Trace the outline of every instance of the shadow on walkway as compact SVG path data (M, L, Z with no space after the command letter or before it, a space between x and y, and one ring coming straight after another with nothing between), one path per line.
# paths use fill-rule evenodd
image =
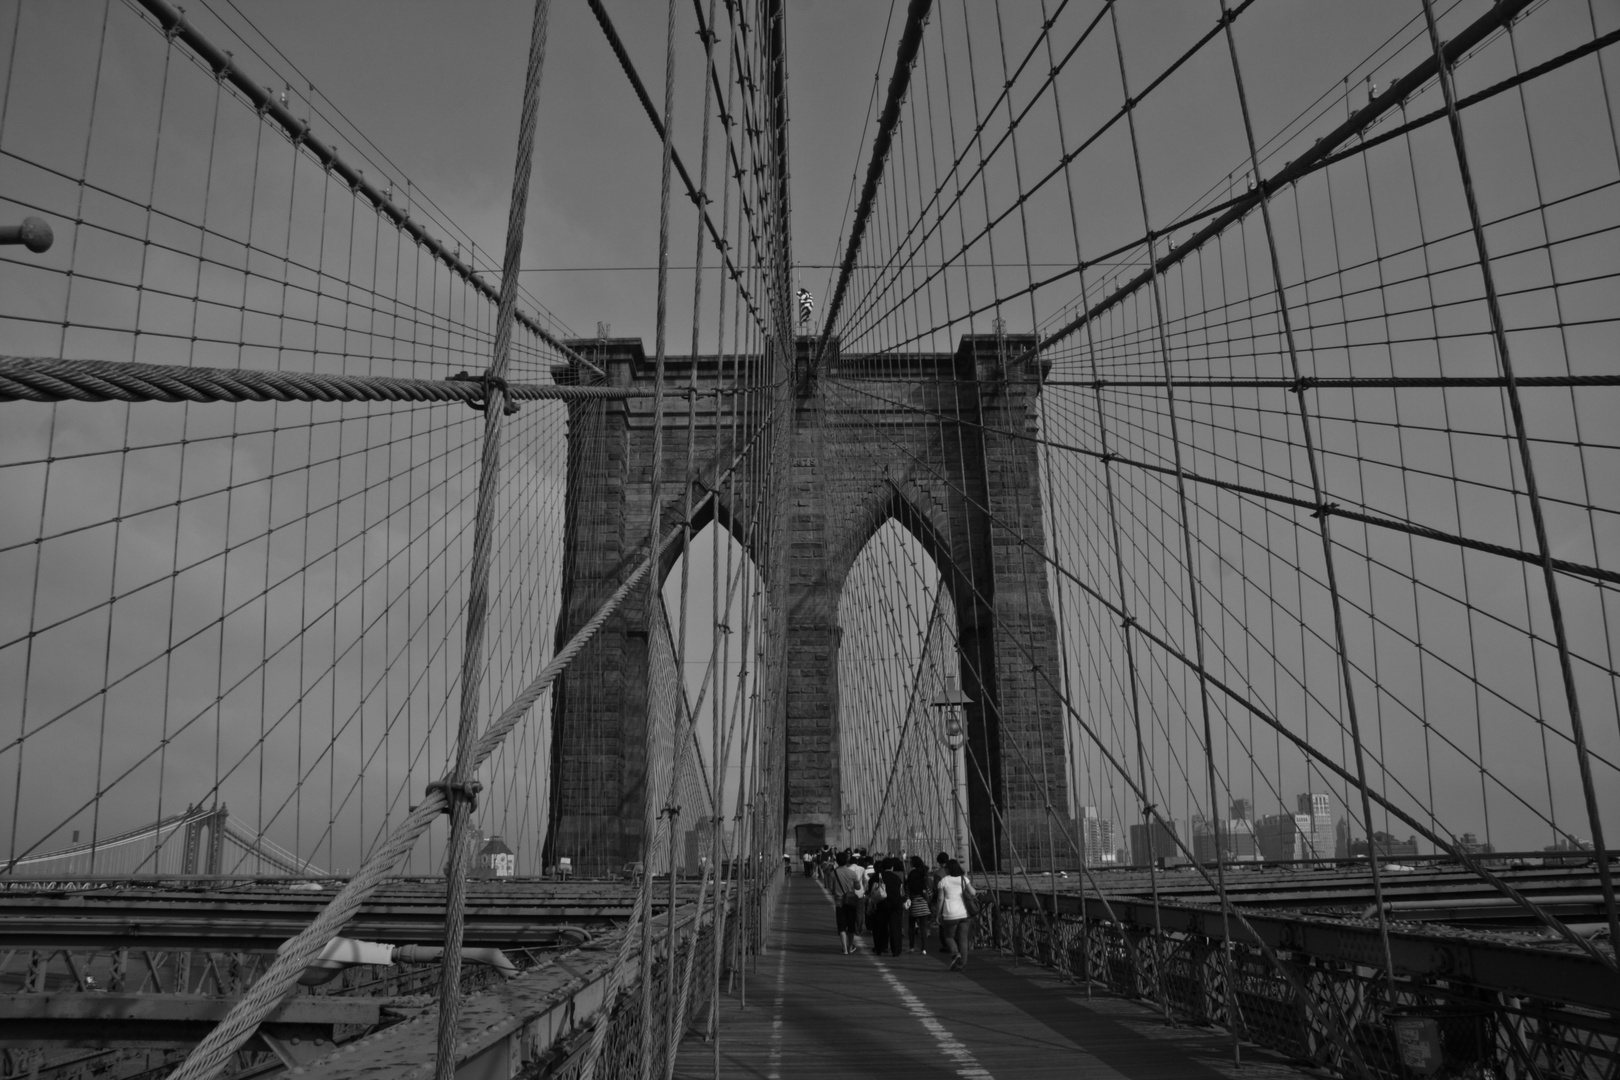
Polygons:
M982 950L971 954L965 972L951 973L938 953L874 957L867 938L857 955L842 955L829 897L815 880L790 876L767 937L767 951L748 972L747 1008L741 1007L736 987L720 1001L719 1077L728 1078L846 1080L863 1077L964 1077L1001 1080L1044 1080L1049 1077L1136 1080L1260 1080L1321 1075L1246 1045L1241 1069L1233 1068L1231 1039L1214 1030L1165 1024L1161 1015L1144 1004L1060 981L1052 972ZM674 1075L685 1080L714 1077L714 1045L690 1036L682 1045Z

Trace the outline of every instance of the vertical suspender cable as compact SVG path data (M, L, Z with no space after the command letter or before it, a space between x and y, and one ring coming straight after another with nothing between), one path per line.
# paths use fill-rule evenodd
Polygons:
M435 1080L452 1080L455 1073L456 1024L460 1005L459 982L467 873L471 856L465 837L474 796L474 751L481 700L484 640L493 540L494 512L500 473L502 424L506 403L504 378L508 365L534 145L550 0L536 0L521 115L518 149L510 206L493 357L485 378L485 425L476 508L473 558L469 573L466 641L461 673L461 692L457 760L447 794L451 819L444 954L441 965L439 1018Z
M655 333L656 337L649 514L649 546L657 541L662 505L664 378L667 349L667 306L669 262L670 199L675 56L674 41L676 0L668 0L667 9L658 260ZM651 780L657 738L654 698L649 691L646 704L643 797L643 872L638 899L641 910L640 997L640 1076L645 1080L652 1074L652 979L651 888L655 823L660 812L654 804ZM655 606L661 604L661 574L658 567L648 579L644 616L651 626Z
M698 225L694 262L692 330L688 372L687 413L687 455L682 480L684 495L684 515L689 527L683 532L678 633L675 659L679 723L685 728L680 738L696 740L696 714L688 708L685 676L687 605L690 574L691 520L695 455L697 396L697 377L704 246L703 221L708 201L709 141L713 83L705 77L702 113L702 131L699 186L695 197ZM677 891L675 867L676 834L680 808L673 796L669 802L670 824L670 850L666 936L666 983L672 983L676 962L676 923ZM665 986L665 1044L663 1050L663 1075L672 1077L678 1041L679 1025L684 1025L687 991L684 979L678 996L672 984ZM715 37L713 27L715 0L710 0L710 12L705 22L699 9L699 35L703 43L705 72L710 68ZM702 913L702 893L694 911L687 968L689 974L696 953ZM672 792L677 778L671 777Z
M1382 886L1363 748L1343 618L1343 606L1337 583L1336 563L1332 547L1330 518L1319 470L1312 425L1301 388L1297 397L1314 498L1319 507L1320 534L1334 622L1336 647L1343 680L1346 713L1350 724L1363 819L1368 839L1369 861L1384 957L1389 1006L1395 1003L1394 971L1387 916L1383 901ZM1262 185L1258 191L1280 320L1282 324L1293 376L1300 380L1302 373L1290 311L1284 289L1271 216L1269 191ZM1258 154L1230 17L1225 0L1220 0L1222 15L1240 107L1242 111L1253 176L1260 176Z
M1154 243L1139 149L1134 106L1130 94L1118 24L1117 6L1110 7L1122 88L1126 96L1125 110L1147 243L1154 316L1161 362L1166 378L1165 398L1175 467L1176 492L1186 568L1187 602L1194 640L1207 776L1210 821L1214 823L1216 854L1216 886L1221 901L1224 939L1230 942L1229 917L1231 906L1226 892L1219 823L1219 791L1217 786L1205 656L1206 649L1196 551L1193 540L1183 463L1181 439L1173 389L1169 338L1165 327L1166 313L1161 280L1154 254ZM1227 1007L1235 1014L1234 980L1230 967L1230 945L1221 951L1227 970ZM1229 1017L1229 1024L1236 1039L1235 1015ZM1234 1059L1239 1053L1234 1041Z
M1164 335L1158 276L1153 248L1152 237L1134 125L1134 105L1131 101L1117 19L1117 9L1110 3L1109 12L1113 28L1122 88L1126 98L1125 110L1130 130L1144 230L1148 230L1148 258L1161 354L1168 378L1169 367L1168 343ZM1150 875L1155 873L1153 866L1156 862L1155 841L1156 810L1149 800L1151 791L1146 771L1140 712L1136 711L1137 756L1144 803L1142 812L1150 863ZM1163 992L1163 967L1167 958L1155 882L1155 916L1158 932L1154 950L1156 987L1167 1021L1171 1018L1168 995ZM1178 492L1181 496L1181 517L1184 531L1186 527L1186 504L1180 457L1179 441L1175 439L1176 423L1172 404L1170 417L1175 455ZM1198 657L1202 657L1203 644L1200 619L1193 618ZM1186 545L1189 581L1192 580L1192 551L1190 541ZM1128 651L1132 620L1127 616L1124 625ZM1192 599L1192 610L1196 612L1196 586L1190 586L1189 595ZM1204 683L1203 665L1200 659L1198 676L1202 690ZM1124 602L1123 569L1121 564L1121 602ZM1133 676L1132 693L1135 702L1136 684ZM1203 705L1207 715L1208 702L1205 695Z
M898 43L895 61L856 212L832 297L826 310L821 338L811 358L811 377L824 359L872 211L873 204L899 117L900 105L908 89L912 70L921 42L923 26L931 7L931 0L910 0L906 24Z
M1552 562L1551 550L1518 388L1474 186L1452 80L1451 62L1440 39L1431 0L1423 0L1423 9L1436 64L1485 291L1487 307L1514 426L1514 435L1524 474L1527 500L1533 523L1562 678L1564 684L1572 734L1602 890L1611 942L1620 943L1620 918L1595 790L1559 590Z
M718 600L720 531L717 527L711 558L711 618L712 622L711 667L719 660L711 709L711 757L714 780L713 804L710 808L710 863L715 881L709 997L708 1033L712 1046L713 1080L720 1080L719 982L723 963L723 943L727 897L723 889L724 860L721 855L725 780L727 761L721 745L720 722L727 688L725 658L729 656L730 641L721 628L729 622L731 549L727 549L727 602L723 615ZM726 281L723 273L718 287L716 358L716 389L724 388L724 362ZM731 187L726 172L722 170L721 242L723 246L729 233ZM735 49L728 49L728 70L724 116L730 118L734 101ZM735 530L735 479L733 475L725 508L730 526ZM717 447L720 442L721 398L716 396L713 437ZM738 397L731 395L732 440L737 437ZM725 141L730 154L731 137L729 119L725 123ZM739 185L739 219L743 195ZM714 521L720 522L718 505ZM732 378L736 381L735 359ZM734 331L733 350L737 345Z

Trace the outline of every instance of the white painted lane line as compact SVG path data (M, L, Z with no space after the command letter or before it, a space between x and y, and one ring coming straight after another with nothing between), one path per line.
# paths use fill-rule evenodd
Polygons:
M767 1065L767 1080L781 1080L782 1038L785 989L785 947L786 919L782 911L776 912L778 941L772 1018L771 1039ZM786 904L785 896L778 902Z
M924 1003L919 999L887 968L874 959L883 978L897 994L911 1015L933 1036L939 1049L955 1065L955 1075L973 1080L994 1080L992 1074L982 1066L970 1050L947 1029Z
M876 966L883 977L895 991L907 1009L935 1039L940 1049L956 1066L955 1075L973 1080L994 1080L993 1075L983 1067L968 1048L951 1034L926 1005L919 999L873 954L865 953L868 959ZM822 888L829 903L836 903L823 883ZM777 1080L774 1073L771 1080Z

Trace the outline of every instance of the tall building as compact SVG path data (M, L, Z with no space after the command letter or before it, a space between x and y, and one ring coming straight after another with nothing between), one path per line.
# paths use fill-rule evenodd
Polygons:
M1230 815L1233 820L1249 821L1251 817L1252 803L1247 799L1238 798L1231 801L1230 808Z
M1096 806L1087 806L1082 809L1081 821L1082 833L1082 847L1086 866L1101 866L1114 865L1117 859L1118 837L1114 820L1101 818Z
M1562 838L1555 840L1554 844L1544 847L1543 851L1550 854L1542 859L1543 865L1554 865L1583 862L1588 857L1579 853L1592 851L1592 844L1577 837L1568 840ZM1560 857L1557 853L1578 853L1570 858Z
M1254 824L1244 818L1235 818L1219 823L1218 838L1216 829L1200 815L1192 818L1192 844L1195 858L1200 862L1214 862L1219 848L1221 861L1253 860L1257 855L1257 844Z
M1229 823L1226 837L1227 859L1250 861L1258 858L1258 846L1254 823L1245 817L1232 819Z
M1297 819L1295 815L1283 814L1273 814L1261 818L1255 825L1255 837L1259 855L1264 861L1288 861L1296 858Z
M1147 867L1156 862L1162 863L1165 859L1177 859L1181 854L1175 843L1175 822L1165 823L1156 818L1150 824L1132 824L1129 829L1131 865L1138 867Z
M1335 824L1335 835L1334 856L1337 860L1349 858L1350 830L1347 820L1341 817Z
M1404 841L1395 840L1389 833L1379 831L1373 834L1377 851L1380 856L1386 858L1412 857L1418 855L1416 836L1410 836ZM1356 858L1366 858L1368 847L1365 839L1351 839L1348 846L1350 856Z
M1300 793L1297 798L1297 810L1296 819L1299 824L1300 841L1296 858L1305 859L1328 859L1334 857L1335 841L1330 796L1322 793Z
M1194 858L1199 863L1216 862L1219 837L1217 831L1209 821L1201 814L1194 814L1191 819L1191 839Z

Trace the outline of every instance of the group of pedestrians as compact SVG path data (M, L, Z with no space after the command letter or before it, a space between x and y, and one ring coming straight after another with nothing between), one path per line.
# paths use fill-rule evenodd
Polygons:
M939 951L950 958L950 970L963 970L971 937L970 923L977 910L977 894L959 861L940 851L931 871L920 856L912 855L908 861L893 857L873 858L860 849L837 851L822 879L834 899L837 929L846 955L858 952L862 933L870 933L874 955L900 956L905 946L913 953L927 954L931 931L937 935Z

